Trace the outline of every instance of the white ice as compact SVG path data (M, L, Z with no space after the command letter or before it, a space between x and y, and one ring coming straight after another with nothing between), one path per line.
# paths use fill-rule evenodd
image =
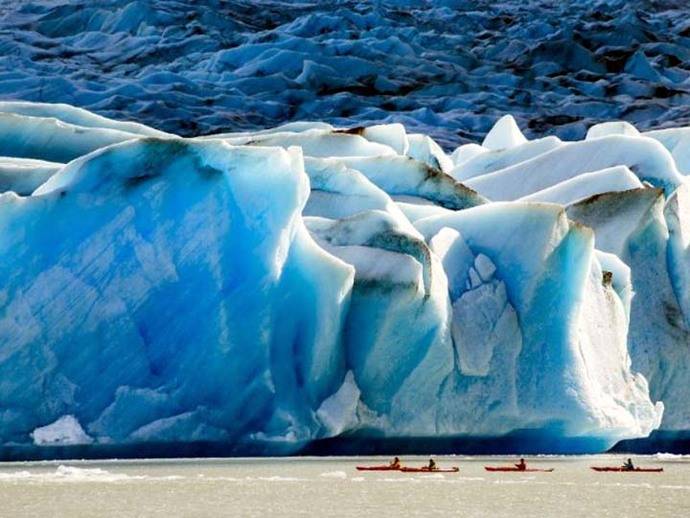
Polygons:
M600 125L581 143L549 137L527 141L511 117L500 120L482 144L465 145L450 156L427 135L408 133L400 123L341 129L323 123L295 122L273 129L184 139L131 123L119 123L71 107L7 103L0 105L0 237L0 361L1 441L16 444L135 444L200 441L256 448L267 453L293 452L316 440L333 437L500 437L526 429L558 441L566 451L587 440L593 449L606 449L620 439L647 436L653 429L690 430L690 409L683 392L690 374L690 273L690 205L679 132L637 135L624 124Z

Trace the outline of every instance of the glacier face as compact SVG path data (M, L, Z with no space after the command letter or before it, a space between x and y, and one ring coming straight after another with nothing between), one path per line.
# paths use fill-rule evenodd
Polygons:
M690 407L683 395L690 375L688 261L690 205L683 155L677 152L686 130L640 133L624 124L595 125L582 142L566 142L553 137L528 141L510 116L499 121L482 144L465 144L448 155L428 136L409 133L399 124L342 129L323 123L293 123L267 130L185 139L136 124L112 121L69 106L5 102L1 110L13 123L2 128L0 167L0 450L46 455L57 446L86 448L84 455L119 446L145 452L155 444L220 444L233 453L291 453L329 441L464 439L541 438L557 451L602 451L620 440L648 436L653 430L690 431Z

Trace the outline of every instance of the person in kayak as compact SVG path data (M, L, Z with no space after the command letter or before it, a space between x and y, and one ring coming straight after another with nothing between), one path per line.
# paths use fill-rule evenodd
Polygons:
M635 468L631 459L629 457L626 462L623 464L622 468L627 471L633 471Z
M524 458L520 458L520 462L515 464L519 471L525 471L527 468Z
M432 471L436 469L436 464L432 457L429 460L428 466L427 466L430 471Z
M400 459L396 456L393 460L389 465L390 468L399 469L401 466Z

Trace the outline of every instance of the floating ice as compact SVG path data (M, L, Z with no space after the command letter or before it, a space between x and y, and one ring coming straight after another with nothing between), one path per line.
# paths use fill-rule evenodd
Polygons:
M45 426L37 428L30 434L35 444L41 446L52 446L90 444L92 440L84 431L79 422L71 415L67 415L60 418L55 422Z

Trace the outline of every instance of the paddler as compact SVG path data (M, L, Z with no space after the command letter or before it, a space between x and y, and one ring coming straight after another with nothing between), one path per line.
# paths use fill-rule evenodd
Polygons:
M393 460L389 465L390 468L396 469L400 469L401 467L400 459L396 456Z
M519 471L525 471L527 468L524 458L520 458L520 462L515 464Z
M436 464L432 457L429 460L428 466L427 466L429 471L432 471L436 469Z
M622 465L623 470L628 471L634 471L635 468L631 459L632 458L628 458L626 462Z

